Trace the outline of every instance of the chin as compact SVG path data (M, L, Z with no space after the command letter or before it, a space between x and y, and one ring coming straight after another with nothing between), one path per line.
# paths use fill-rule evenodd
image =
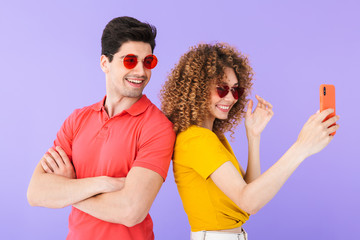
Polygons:
M217 119L222 120L227 120L228 118L228 116L218 116Z
M142 96L142 90L140 91L126 91L123 95L123 96L131 98L137 98Z

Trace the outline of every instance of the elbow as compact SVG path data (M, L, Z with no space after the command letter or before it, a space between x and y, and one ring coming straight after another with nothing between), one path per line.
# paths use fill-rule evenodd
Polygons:
M243 194L242 197L240 197L238 202L236 203L239 208L251 215L253 215L257 213L261 208L262 207L254 197L251 197L245 194Z
M260 208L256 206L252 206L252 204L247 205L243 204L239 205L238 205L241 209L242 210L248 213L248 214L253 215L257 213L260 209Z
M28 188L27 193L27 200L30 206L39 206L39 205L34 193L32 192L30 188Z
M144 221L145 218L147 214L148 213L144 214L137 213L139 214L137 214L133 212L133 214L131 214L125 217L124 220L123 225L125 225L127 227L132 227Z
M132 227L142 222L145 218L139 218L132 217L125 219L123 223L123 225L125 225L127 227Z
M144 221L148 213L149 212L144 210L140 207L135 205L136 204L131 204L130 206L129 204L126 210L127 211L121 211L121 213L119 213L119 216L122 216L120 220L119 218L117 222L118 223L125 225L127 227L132 227Z
M29 195L27 198L29 205L33 207L34 207L39 205L35 202L37 201L35 201L31 198L29 198Z
M59 208L63 208L68 206L59 201L54 201L43 199L39 196L42 195L32 191L30 190L32 189L28 189L27 194L27 200L30 206L35 207L41 207L52 208L56 209Z
M245 209L242 210L246 211L248 214L253 215L255 214L261 209L255 206L250 206Z

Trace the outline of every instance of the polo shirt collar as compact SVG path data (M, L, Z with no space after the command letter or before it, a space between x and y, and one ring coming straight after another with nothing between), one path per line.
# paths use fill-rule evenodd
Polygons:
M147 95L143 95L137 102L132 105L129 109L125 110L127 112L131 115L136 116L141 114L149 107L151 103L149 99L145 96Z
M139 115L144 112L149 107L151 103L150 101L144 93L141 98L128 109L126 110L125 111L131 115L135 116ZM101 111L103 108L105 111L104 107L106 96L101 100L101 101L93 105L93 110L97 111Z

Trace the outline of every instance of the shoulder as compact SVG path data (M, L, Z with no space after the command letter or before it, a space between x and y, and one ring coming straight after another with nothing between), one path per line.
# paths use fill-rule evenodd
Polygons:
M193 125L189 127L189 128L182 132L177 135L176 142L176 147L178 148L195 149L206 148L217 147L221 145L221 143L219 139L215 133L208 129L201 127Z
M173 130L173 125L171 121L162 113L158 107L149 101L149 103L146 109L142 114L141 120L141 124L138 125L138 130L141 134L141 138L146 140L147 139L156 139L160 140L164 143L168 142L168 143L173 145L176 136Z
M160 126L162 128L171 128L172 130L173 125L172 123L157 106L151 102L150 102L148 107L144 113L144 119L146 119L146 123L148 124Z
M79 128L80 125L92 114L96 112L95 107L99 104L97 103L95 104L94 104L80 108L75 109L67 118L65 121L65 126L70 127L74 130Z
M218 141L220 141L219 140L215 133L210 130L206 128L200 127L195 125L191 125L189 128L182 132L178 134L177 139L177 140L181 141L196 140Z
M71 118L78 119L93 113L97 111L95 109L98 104L96 104L98 103L94 104L80 108L75 109L71 114L69 117Z

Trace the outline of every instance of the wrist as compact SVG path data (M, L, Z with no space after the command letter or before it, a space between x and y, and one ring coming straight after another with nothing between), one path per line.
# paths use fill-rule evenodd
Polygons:
M304 147L296 141L290 148L293 152L296 157L302 162L303 161L308 157L309 157L309 155Z
M250 131L246 131L247 139L250 141L258 141L256 140L260 141L261 134L259 133L260 134L256 134Z
M110 179L106 176L98 176L100 177L95 177L94 180L96 180L95 186L96 185L99 192L100 193L110 192L111 190L111 183L107 180Z

